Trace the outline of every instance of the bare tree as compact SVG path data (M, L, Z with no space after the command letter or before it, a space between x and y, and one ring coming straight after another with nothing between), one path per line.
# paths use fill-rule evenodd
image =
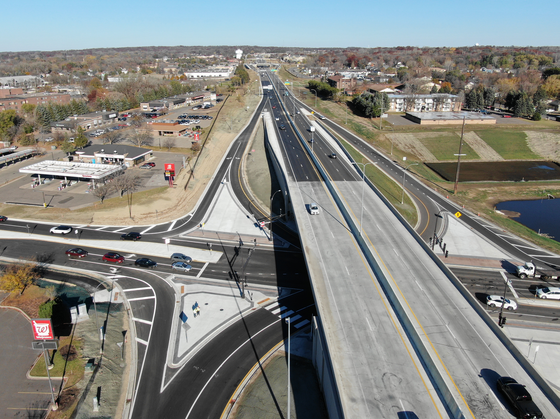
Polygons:
M128 206L129 208L129 217L132 218L131 214L131 210L133 199L133 195L138 189L141 183L141 179L138 174L131 172L127 172L114 178L112 183L118 191L120 191L121 196L126 192Z
M170 137L166 137L168 138L165 138L162 144L164 148L167 148L169 152L171 149L171 148L175 147L175 139Z
M108 131L102 138L103 145L104 144L116 144L122 142L124 139L123 135L122 135L117 131Z
M136 128L131 130L128 139L131 143L137 146L152 145L153 141L153 136L152 138L151 132L145 129L140 129Z
M103 203L104 199L113 192L114 188L111 182L108 184L103 184L98 186L94 189L93 189L92 193L95 197L100 199L101 203Z

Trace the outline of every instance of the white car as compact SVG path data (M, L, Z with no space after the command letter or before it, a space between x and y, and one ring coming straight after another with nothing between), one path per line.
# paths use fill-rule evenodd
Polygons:
M560 300L560 288L558 287L546 287L542 288L538 288L536 291L536 294L539 298L544 299L553 299Z
M72 227L63 225L59 225L61 226L54 227L50 229L50 233L53 234L61 234L63 235L71 233L73 229Z
M512 310L516 310L517 308L517 304L515 301L507 299L508 298L504 299L504 297L499 295L489 295L487 296L487 300L486 302L489 307L500 308L501 308L503 303L503 308L511 311Z
M319 215L320 212L318 204L314 203L310 203L312 204L309 204L309 210L311 215Z
M188 264L184 262L179 262L174 262L172 265L172 269L175 270L186 272L190 271L192 269L191 265Z

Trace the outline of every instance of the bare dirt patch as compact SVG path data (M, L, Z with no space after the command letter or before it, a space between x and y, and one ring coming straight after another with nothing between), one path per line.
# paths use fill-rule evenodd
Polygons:
M555 133L540 131L525 131L528 141L529 148L535 153L543 157L543 158L555 161L560 161L560 133Z
M437 161L437 158L418 140L416 136L420 134L398 134L385 134L387 138L391 140L396 147L408 153L412 154L416 156L420 159L424 161ZM433 138L433 134L431 134Z
M489 161L500 161L505 160L501 156L474 132L465 132L463 138L463 139L478 155L482 160Z

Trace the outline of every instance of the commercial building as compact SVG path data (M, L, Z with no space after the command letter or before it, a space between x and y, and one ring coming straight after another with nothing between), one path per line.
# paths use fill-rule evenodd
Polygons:
M158 121L148 122L147 127L153 131L159 136L174 136L179 137L186 133L189 128L187 125L182 125L175 121L162 120Z
M51 132L75 132L79 126L86 130L99 127L113 123L118 119L118 112L114 111L108 112L103 112L100 111L81 115L78 115L67 118L63 121L51 122Z
M433 94L388 94L390 102L390 108L386 111L393 112L458 112L462 109L462 104L457 95L442 93L435 93Z
M421 125L462 125L464 119L467 124L478 124L489 125L496 124L496 120L494 117L474 112L467 112L464 111L460 112L407 112L405 117L410 120Z
M137 166L143 163L153 157L153 150L132 146L117 144L105 144L103 145L92 145L76 151L74 161L82 163L86 163L106 165L123 165L129 167Z
M11 94L7 92L11 92L22 91L22 89L17 89L5 88L0 90L0 111L13 109L20 113L23 104L41 105L45 105L49 103L64 104L70 103L71 99L71 95L66 93L45 93L25 94L21 93Z
M160 110L171 110L197 103L207 101L211 101L216 99L215 93L208 91L198 91L156 100L148 102L142 102L140 105L140 109L145 112L154 112Z

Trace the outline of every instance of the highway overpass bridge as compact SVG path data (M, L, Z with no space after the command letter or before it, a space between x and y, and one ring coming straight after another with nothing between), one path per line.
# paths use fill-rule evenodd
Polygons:
M434 418L438 417L471 418L500 418L511 417L508 407L496 391L495 380L502 375L512 376L527 386L547 418L558 416L559 399L480 306L415 232L371 185L364 185L360 169L334 138L302 107L290 102L289 106L281 102L294 98L269 94L270 105L263 116L269 148L279 173L283 174L285 192L298 227L319 315L314 326L314 360L331 418ZM309 206L313 201L320 206L320 215L310 215ZM278 89L284 89L280 81L269 76ZM335 160L327 157L334 152L340 157ZM302 113L293 112L296 106Z

